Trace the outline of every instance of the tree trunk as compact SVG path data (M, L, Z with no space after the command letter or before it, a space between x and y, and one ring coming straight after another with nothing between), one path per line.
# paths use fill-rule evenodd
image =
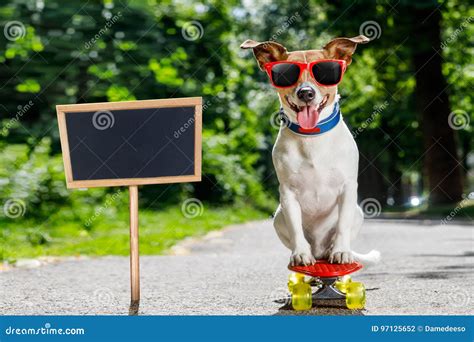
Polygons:
M374 159L375 153L365 150L363 155L361 154L359 158L358 193L359 201L370 198L375 199L380 202L383 207L386 203L387 197L387 186L382 175L379 172L380 166L376 160L371 163L368 161Z
M463 189L462 182L462 173L457 154L455 133L448 123L448 117L451 112L447 90L448 86L442 72L442 60L440 48L440 22L441 16L440 11L433 8L415 8L412 13L414 22L412 37L415 44L413 58L415 70L416 87L415 94L417 111L421 114L421 119L424 147L424 169L429 192L429 204L442 204L455 203L461 199Z

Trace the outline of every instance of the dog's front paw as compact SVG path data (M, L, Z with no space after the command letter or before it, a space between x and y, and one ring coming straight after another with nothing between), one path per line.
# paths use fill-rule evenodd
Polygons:
M329 258L329 262L332 263L344 264L348 263L352 263L354 260L353 255L351 251L332 251L330 254Z
M290 258L290 266L297 266L302 265L307 266L316 263L316 261L312 254L310 252L306 252L297 251L293 252Z

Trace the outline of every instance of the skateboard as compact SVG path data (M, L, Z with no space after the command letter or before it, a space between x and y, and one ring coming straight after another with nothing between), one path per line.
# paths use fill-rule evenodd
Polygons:
M290 292L291 304L294 310L308 310L312 308L314 300L319 299L330 300L345 299L347 308L352 309L363 309L365 306L365 286L360 282L353 282L349 274L358 271L363 267L361 263L356 262L349 264L332 264L325 260L319 259L315 264L308 266L289 266L289 269L295 273L290 274L288 284L288 288ZM315 291L311 290L314 286Z

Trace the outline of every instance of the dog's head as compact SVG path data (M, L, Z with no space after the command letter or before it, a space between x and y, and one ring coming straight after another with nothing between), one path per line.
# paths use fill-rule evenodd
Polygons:
M317 82L312 76L310 69L302 69L300 76L295 83L284 87L274 87L277 91L282 105L287 115L292 122L298 123L301 127L309 129L315 126L324 117L320 115L323 109L335 101L337 94L337 85L325 86ZM251 40L246 40L240 47L243 49L252 49L261 71L267 71L272 76L271 65L268 63L283 61L304 63L302 65L316 61L331 60L341 61L342 74L351 62L353 53L354 53L358 44L366 43L370 40L361 34L359 36L351 38L336 38L327 43L322 50L313 50L288 52L284 46L278 43L272 41L262 42L258 42Z

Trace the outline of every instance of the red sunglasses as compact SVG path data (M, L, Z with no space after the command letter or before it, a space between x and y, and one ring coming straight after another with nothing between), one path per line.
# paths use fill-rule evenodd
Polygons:
M265 63L264 67L269 76L273 86L280 88L287 88L295 85L300 78L304 70L308 70L313 78L319 86L327 87L339 84L346 69L346 63L344 60L326 59L324 60L319 60L309 63L305 63L293 61L280 61Z

